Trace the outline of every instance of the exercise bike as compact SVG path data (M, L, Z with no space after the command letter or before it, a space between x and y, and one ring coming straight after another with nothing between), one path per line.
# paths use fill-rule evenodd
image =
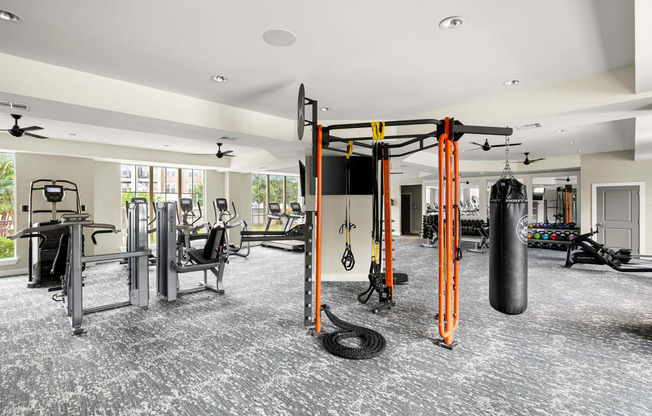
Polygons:
M594 234L598 234L601 224L596 224L596 230L591 229L589 233L583 234L574 239L568 247L565 266L569 268L576 264L583 264L606 265L619 272L652 272L652 262L643 259L651 256L632 254L631 250L623 249L615 251L591 239Z

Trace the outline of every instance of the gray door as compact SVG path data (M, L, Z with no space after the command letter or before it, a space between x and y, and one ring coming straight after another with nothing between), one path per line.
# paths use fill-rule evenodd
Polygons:
M597 223L603 224L597 237L597 241L614 250L621 249L630 249L635 253L639 253L639 190L638 186L615 186L611 187L597 187Z

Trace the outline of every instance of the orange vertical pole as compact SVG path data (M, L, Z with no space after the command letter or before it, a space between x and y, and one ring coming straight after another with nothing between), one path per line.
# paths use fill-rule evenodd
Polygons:
M446 234L444 228L444 161L444 151L448 136L444 134L439 137L438 150L439 187L438 231L439 229L439 255L438 259L439 265L439 297L438 320L440 336L445 339L446 333L444 326L444 309L445 301L443 297L445 293L445 272L444 268L445 264L444 258Z
M439 260L439 332L447 346L453 345L453 333L459 324L459 292L457 286L457 278L459 274L459 263L457 259L457 253L459 246L459 217L455 212L454 206L459 206L459 167L458 144L450 138L450 121L448 117L445 121L445 133L440 136L438 145L439 167L439 227L440 231Z
M317 182L316 187L316 215L317 219L316 226L316 260L315 269L316 273L315 284L315 303L316 307L315 326L315 332L321 332L321 276L322 232L322 126L318 125L317 152L317 167L316 178Z
M453 201L452 182L453 182L451 165L452 151L452 145L449 134L449 123L447 118L446 123L447 140L445 152L446 198L446 207L445 211L446 215L446 254L445 252L446 260L446 332L448 336L445 339L445 343L449 346L452 342L452 337L453 313L452 309L453 305L453 296L452 273L451 267L453 260L452 256L453 246Z
M392 234L391 211L390 175L389 150L389 146L385 145L383 147L383 181L384 203L385 248L385 259L386 287L390 289L391 297L390 301L394 303L394 292L393 288L394 284L393 273L393 255Z

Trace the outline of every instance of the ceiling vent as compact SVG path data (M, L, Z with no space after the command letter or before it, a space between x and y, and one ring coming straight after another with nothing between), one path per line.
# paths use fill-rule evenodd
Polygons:
M238 138L230 136L222 136L218 138L218 140L225 141L233 141L238 140Z
M29 111L30 107L26 104L21 103L11 102L4 100L0 100L0 107L8 108L25 111Z
M521 125L519 125L515 126L516 129L521 130L526 130L538 128L542 128L544 124L537 122L534 123L532 123Z

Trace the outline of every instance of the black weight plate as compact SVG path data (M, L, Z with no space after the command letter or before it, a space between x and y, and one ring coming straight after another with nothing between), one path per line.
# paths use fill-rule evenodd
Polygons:
M305 124L305 89L303 84L301 84L299 90L298 96L297 115L297 128L298 138L301 142L303 136Z

